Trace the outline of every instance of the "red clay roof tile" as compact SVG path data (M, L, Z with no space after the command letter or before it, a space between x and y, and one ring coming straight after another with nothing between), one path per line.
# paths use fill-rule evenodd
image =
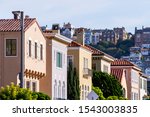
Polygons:
M119 81L120 82L121 82L123 73L123 69L119 68L111 68L111 74L115 76Z
M70 47L81 47L88 50L92 52L90 48L87 47L82 45L83 44L81 44L77 42L73 41L67 46Z
M111 63L111 66L136 66L134 64L126 60L118 59L120 60L116 60Z
M20 19L0 19L0 32L17 31L20 31ZM34 18L31 19L30 17L29 19L25 19L24 22L24 29L26 30L32 23L36 21L36 19Z

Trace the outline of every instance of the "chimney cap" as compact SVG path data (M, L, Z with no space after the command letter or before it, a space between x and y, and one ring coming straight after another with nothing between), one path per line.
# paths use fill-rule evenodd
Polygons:
M12 11L13 15L14 15L14 19L18 19L18 17L21 12L22 11Z

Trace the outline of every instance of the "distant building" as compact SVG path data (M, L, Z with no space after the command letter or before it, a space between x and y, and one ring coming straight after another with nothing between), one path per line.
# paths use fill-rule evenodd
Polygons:
M116 27L118 28L115 28L113 29L116 34L118 34L120 40L122 40L122 41L128 38L128 34L125 29L124 27L120 28Z
M65 36L69 38L73 38L74 32L75 34L75 28L71 25L72 24L68 22L66 25L65 22L63 26L60 30L61 35Z
M102 33L102 40L100 41L106 41L111 42L115 44L116 44L119 39L119 35L113 30L109 29L105 29Z
M139 29L135 28L135 46L140 47L143 45L141 44L150 44L150 27L145 27L147 28L142 27L142 29Z
M91 44L92 42L92 30L90 29L85 29L85 44Z

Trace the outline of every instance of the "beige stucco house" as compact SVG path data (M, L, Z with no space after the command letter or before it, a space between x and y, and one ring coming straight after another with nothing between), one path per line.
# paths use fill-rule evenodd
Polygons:
M111 73L111 62L112 62L116 59L111 56L93 47L88 45L85 46L88 48L92 51L92 69L96 71L100 71L105 72L109 74Z
M39 85L40 79L44 78L46 75L46 48L46 41L44 36L40 29L39 25L35 18L31 18L27 17L24 20L24 70L24 76L23 80L24 82L23 87L31 89L33 91L40 91ZM20 21L17 16L13 19L0 19L0 87L8 85L12 82L19 85L20 81L19 79L20 67L20 63L21 43Z

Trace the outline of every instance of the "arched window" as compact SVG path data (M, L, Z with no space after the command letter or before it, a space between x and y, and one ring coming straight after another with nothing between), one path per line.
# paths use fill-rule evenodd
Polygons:
M65 99L65 82L63 80L62 91L62 98Z
M55 79L54 86L54 99L58 98L57 97L57 81Z
M58 88L58 98L61 99L61 81L59 81Z
M84 85L82 85L82 100L84 100Z

